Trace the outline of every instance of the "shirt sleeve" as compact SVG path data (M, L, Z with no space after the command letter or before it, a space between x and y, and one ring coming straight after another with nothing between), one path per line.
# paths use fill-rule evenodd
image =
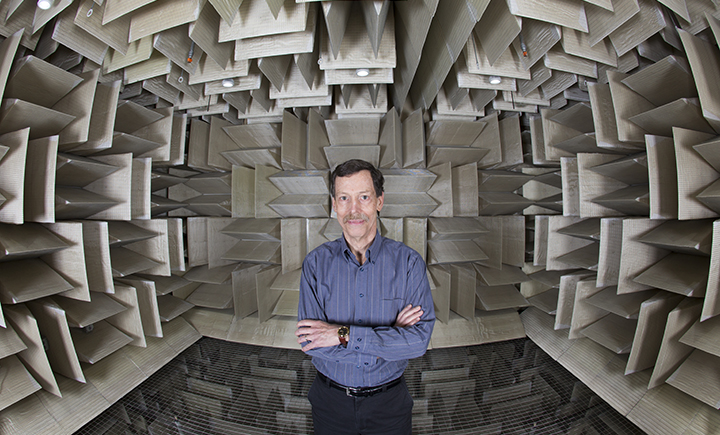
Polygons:
M420 357L426 352L432 333L435 321L435 312L430 288L425 263L419 255L411 255L409 263L405 305L421 306L424 313L418 323L409 327L379 326L375 327L351 326L348 349L354 352L381 358L387 361L405 360Z
M404 305L421 306L424 313L418 323L410 327L379 326L373 327L350 325L350 334L347 348L341 345L310 350L306 353L312 356L339 362L357 362L358 358L369 363L378 358L388 361L405 360L422 356L427 349L435 322L435 313L425 263L418 254L409 257L408 274ZM308 256L303 263L301 276L298 320L308 319L327 321L322 304L322 299L318 292L315 257Z

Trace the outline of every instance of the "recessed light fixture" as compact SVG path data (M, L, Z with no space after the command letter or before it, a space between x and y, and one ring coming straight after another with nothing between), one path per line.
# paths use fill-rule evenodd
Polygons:
M365 68L360 68L356 69L356 75L360 77L367 77L369 74L369 69Z
M38 0L37 5L37 7L43 10L47 10L48 9L53 5L53 1L51 0Z
M501 77L497 76L490 76L489 79L489 83L493 85L497 85L501 83L502 80Z
M222 86L228 88L232 87L236 84L235 83L234 79L230 78L227 78L222 80Z

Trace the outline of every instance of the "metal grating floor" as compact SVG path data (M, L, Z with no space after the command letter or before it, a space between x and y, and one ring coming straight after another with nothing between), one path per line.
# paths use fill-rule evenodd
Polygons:
M413 432L419 434L640 434L644 433L596 395L527 338L513 341L458 348L430 350L426 355L411 362L405 374L410 391L415 400L413 415ZM80 429L76 434L299 434L312 433L312 420L306 394L316 373L310 359L300 351L270 348L235 343L204 337L103 413Z

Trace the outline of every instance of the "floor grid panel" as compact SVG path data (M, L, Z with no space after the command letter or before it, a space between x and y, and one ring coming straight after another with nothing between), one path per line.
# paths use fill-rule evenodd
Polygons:
M306 395L316 373L309 357L298 350L276 349L203 338L165 366L143 383L77 432L84 435L117 434L187 435L236 434L311 434L313 430L310 405ZM512 341L467 347L429 350L423 357L411 361L405 373L408 387L415 401L413 413L413 434L587 434L639 434L643 433L527 338Z

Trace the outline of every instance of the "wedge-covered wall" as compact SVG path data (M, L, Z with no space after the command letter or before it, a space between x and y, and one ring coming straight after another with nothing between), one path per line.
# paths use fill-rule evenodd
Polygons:
M386 204L380 216L380 233L415 248L426 261L438 320L430 347L443 348L514 339L527 335L619 411L648 433L701 432L720 423L718 228L719 215L720 52L717 47L720 11L714 3L702 1L548 1L462 0L387 2L299 2L271 0L81 0L55 0L48 11L29 0L0 2L0 176L0 334L4 336L0 364L8 370L0 390L0 428L7 433L72 433L202 336L294 350L300 264L308 251L341 235L328 194L330 170L349 158L363 158L382 168L386 181Z

